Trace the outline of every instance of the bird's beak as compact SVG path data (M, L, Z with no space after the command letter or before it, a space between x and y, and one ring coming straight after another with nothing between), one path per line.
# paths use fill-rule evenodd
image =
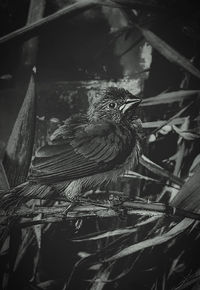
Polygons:
M127 99L125 103L119 108L120 110L123 114L128 110L131 108L135 108L140 104L142 100L139 98L135 98L137 97L133 98Z

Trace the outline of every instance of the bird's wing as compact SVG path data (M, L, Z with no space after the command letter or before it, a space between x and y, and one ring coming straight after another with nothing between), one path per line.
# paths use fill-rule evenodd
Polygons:
M132 151L135 143L135 136L124 131L120 126L109 121L99 122L99 123L83 125L73 132L73 139L71 135L68 140L63 132L64 139L64 143L60 142L55 144L43 146L37 153L35 159L33 162L30 179L47 183L52 183L89 176L98 173L110 170L123 163ZM59 140L61 140L61 135L59 135Z

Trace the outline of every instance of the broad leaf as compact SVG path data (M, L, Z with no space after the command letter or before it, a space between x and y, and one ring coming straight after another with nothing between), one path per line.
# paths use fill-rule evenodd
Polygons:
M27 176L31 160L34 141L35 129L35 112L36 108L35 91L35 85L34 78L32 75L31 77L25 98L18 115L17 119L15 123L7 145L5 155L3 160L3 164L9 181L10 187L13 187L25 181Z

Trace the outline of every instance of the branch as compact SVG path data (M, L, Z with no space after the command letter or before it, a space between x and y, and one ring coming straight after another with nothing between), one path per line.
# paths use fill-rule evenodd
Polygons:
M54 22L67 16L72 17L86 10L96 6L108 6L114 8L123 8L121 7L132 9L141 9L150 11L161 12L166 12L166 8L162 6L145 3L144 1L122 0L82 0L67 6L60 10L31 24L14 31L0 38L0 44L8 43L13 40L20 40L22 41L31 37L37 34L45 27Z
M0 38L0 44L8 43L12 40L20 40L22 41L31 37L39 32L43 28L50 24L59 19L61 19L66 16L71 17L79 13L96 5L98 1L90 0L83 0L85 1L80 1L66 7L54 13L31 24L27 25L8 34Z
M101 218L114 217L119 216L120 212L124 214L125 213L130 216L131 215L139 215L146 216L158 215L162 216L163 214L185 218L185 217L197 220L200 220L200 214L194 213L184 210L160 203L148 203L137 201L126 201L116 206L109 204L98 204L95 202L82 205L75 206L70 212L66 212L66 209L70 203L66 203L58 206L48 207L35 207L34 209L26 208L17 209L16 211L13 210L8 212L2 211L0 212L0 216L6 217L9 219L15 217L23 217L30 218L43 213L43 217L39 220L33 220L21 221L19 224L20 227L25 227L40 224L63 222L69 220L80 218L101 217Z

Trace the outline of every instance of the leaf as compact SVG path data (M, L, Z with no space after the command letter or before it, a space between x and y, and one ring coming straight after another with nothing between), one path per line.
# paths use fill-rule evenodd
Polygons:
M37 277L37 273L39 272L37 272L40 259L40 248L38 247L34 256L33 260L32 275L32 276L29 281L32 282L36 281Z
M15 262L13 271L17 271L16 270L20 262L24 256L28 248L31 244L33 240L32 229L30 228L26 228L28 229L23 229L22 232L22 241L20 246L18 250L17 256Z
M186 145L182 137L180 135L177 142L177 151L176 153L174 173L175 175L179 175L181 171L182 166L186 151ZM181 130L188 130L190 121L189 117L186 117L185 120L181 126Z
M24 101L22 105L15 123L7 145L3 162L4 168L7 175L10 187L13 187L24 182L27 176L31 160L33 147L34 143L35 127L35 112L36 108L35 89L35 84L33 75L32 74L29 84L28 89Z
M108 267L101 267L99 271L97 273L95 277L94 275L94 279L92 285L90 286L90 290L103 290L104 287L106 283L106 281L109 277L111 272L111 265L106 266Z
M200 134L196 133L191 130L183 130L174 125L172 126L175 132L181 137L186 140L193 140L198 139L200 138Z
M184 264L180 261L184 253L184 249L172 262L171 266L169 270L168 277L167 277L168 279L181 269L185 268L184 267Z
M82 259L87 257L91 255L90 254L85 252L78 252L77 254L81 259L82 257Z
M2 285L2 289L5 290L3 289L8 289L9 277L10 276L8 270L3 273ZM8 268L8 265L7 266Z
M7 236L7 237L4 242L2 248L0 250L0 256L2 256L8 253L8 252L10 245L10 236Z
M199 282L192 287L192 288L190 287L190 289L194 290L198 290L199 288L200 275L200 271L198 268L196 272L196 273L193 274L188 277L187 276L183 282L182 282L180 286L177 287L173 290L178 290L189 289L188 287L194 284L194 283Z
M148 98L143 99L141 104L139 105L142 106L149 106L154 105L167 104L175 102L179 102L189 98L197 93L199 96L200 90L178 90L180 91L175 91L166 93L162 93L156 96Z
M142 126L144 129L155 128L161 127L161 128L166 125L166 121L164 120L156 120L158 121L144 122L143 121ZM168 124L173 125L179 125L183 123L185 118L184 117L180 118L182 117L178 118L175 118L168 123Z
M163 127L172 123L174 119L180 116L187 111L187 110L193 103L194 102L190 102L190 103L179 111L174 115L171 117L163 124L159 127L157 128L152 132L150 133L153 134L154 134L162 129ZM186 124L188 122L189 118L190 117L184 117L183 120L182 124Z
M98 240L100 239L112 237L118 235L122 235L124 234L136 232L137 230L136 228L128 227L130 228L121 229L117 229L113 231L106 231L100 234L98 232L96 235L92 234L92 237L77 239L73 239L73 241L78 242L87 241Z
M39 287L44 290L52 290L56 288L57 290L58 282L55 280L46 280L48 281L44 281L36 285Z
M164 41L157 36L152 32L149 30L139 27L140 30L145 38L150 44L154 49L155 49L168 60L178 65L182 68L189 72L198 78L200 78L200 71L186 58L179 53L173 48Z
M137 231L137 227L140 227L146 225L155 221L159 218L160 218L159 216L155 216L149 218L144 221L137 223L134 227L130 227L122 228L111 231L105 231L101 233L95 233L87 235L81 238L81 237L73 239L73 241L78 242L86 241L97 240L110 237L132 233Z
M193 161L192 165L191 166L189 171L189 175L190 175L195 172L200 165L200 154L198 154Z
M42 226L43 225L39 224L37 225L36 225L33 227L34 231L38 246L39 250L41 248L41 244L42 232ZM37 221L41 220L42 216L42 214L41 214L37 215L37 216L32 219L36 221Z
M153 172L153 173L163 177L167 178L172 182L178 185L182 186L184 183L184 181L180 178L174 175L170 172L166 170L152 161L144 155L142 155L139 160L139 163L149 170Z
M162 244L176 237L186 230L186 229L194 222L190 219L185 218L185 219L175 226L168 232L160 236L157 236L153 238L137 243L127 247L105 260L104 262L108 262L123 258L137 252L145 249L151 247Z
M10 187L9 184L4 168L2 163L0 160L0 193L2 189L2 191L8 191Z
M188 180L183 186L171 202L170 205L181 209L189 211L189 212L200 213L200 166L196 171L194 175L188 179Z

